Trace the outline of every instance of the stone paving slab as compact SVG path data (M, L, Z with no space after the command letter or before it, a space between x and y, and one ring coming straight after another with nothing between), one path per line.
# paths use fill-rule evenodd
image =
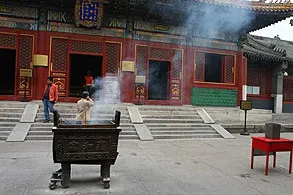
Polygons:
M138 135L140 140L143 141L153 141L154 139L150 132L148 128L145 124L134 124L135 129Z
M127 108L129 113L130 119L132 124L143 124L143 120L137 107L132 106L128 106Z
M7 195L96 195L155 195L159 194L166 195L259 195L293 195L293 174L288 174L289 152L277 153L277 163L276 168L272 168L272 157L270 163L268 176L264 176L265 162L265 157L255 157L254 170L250 169L250 163L251 137L235 135L235 139L226 140L222 139L165 140L156 140L152 142L128 141L119 141L119 155L115 164L111 169L111 186L109 190L104 190L99 175L99 166L93 165L72 165L71 187L66 189L58 188L52 191L48 187L51 173L59 168L60 164L54 164L52 158L52 142L48 141L10 142L0 142L0 194ZM282 137L293 139L293 133L281 133ZM252 134L251 136L264 135L262 134Z
M34 122L38 111L39 105L34 103L30 103L28 104L27 104L23 113L22 117L20 121L22 123L32 123Z
M10 134L6 141L9 142L23 142L25 139L29 131L32 124L30 123L18 123L14 128Z
M201 108L200 108L198 109L197 110L197 111L200 116L204 122L204 123L209 124L213 124L215 123L211 116L207 113L205 109Z
M231 134L224 128L222 126L218 124L211 124L210 126L222 136L223 138L228 139L234 139L235 137Z

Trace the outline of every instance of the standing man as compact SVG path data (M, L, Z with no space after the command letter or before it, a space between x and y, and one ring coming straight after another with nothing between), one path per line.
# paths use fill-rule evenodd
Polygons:
M52 77L48 77L47 80L47 85L45 86L43 100L44 108L45 118L44 123L46 123L51 122L49 114L49 110L53 113L55 112L54 105L57 102L58 98L58 90L56 85L54 84L53 83L53 79Z

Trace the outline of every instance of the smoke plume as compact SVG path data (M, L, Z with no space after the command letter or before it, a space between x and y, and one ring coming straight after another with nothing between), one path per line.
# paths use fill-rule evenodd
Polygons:
M98 116L100 112L104 111L108 111L110 110L114 112L117 107L121 102L120 101L120 78L118 77L111 76L107 76L103 78L97 78L95 81L95 92L93 96L94 100L94 106L92 110L92 116Z

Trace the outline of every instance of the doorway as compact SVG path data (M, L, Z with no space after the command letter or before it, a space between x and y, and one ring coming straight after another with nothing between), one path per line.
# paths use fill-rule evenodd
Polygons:
M169 70L170 64L169 62L161 61L151 61L153 60L149 61L148 83L148 100L168 100L169 96Z
M69 92L70 97L80 97L83 90L84 92L85 88L85 81L84 77L85 77L88 71L90 71L94 79L102 77L102 67L103 57L101 56L86 55L78 54L70 54L70 94Z
M0 95L14 95L15 87L15 76L16 68L15 70L16 58L16 50L2 49L0 49L0 58L2 62L1 65L1 69L2 73L0 77Z

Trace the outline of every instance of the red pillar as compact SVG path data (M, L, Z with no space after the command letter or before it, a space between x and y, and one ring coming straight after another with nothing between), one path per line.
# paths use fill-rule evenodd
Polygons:
M49 66L47 67L43 67L35 66L34 68L33 87L34 85L33 92L33 99L38 99L38 100L42 99L43 93L43 89L46 83L46 79L48 76L48 70ZM35 38L34 53L34 54L47 55L49 56L50 46L50 38L48 37L46 32L42 31L37 31Z
M134 72L123 72L121 69L121 76L120 87L121 93L120 98L122 102L128 103L132 103L132 102L134 98ZM132 45L132 40L128 39L124 42L123 47L122 61L135 61L134 50L133 43Z
M184 77L183 95L184 99L183 100L183 104L191 104L191 90L193 82L194 66L194 51L192 47L188 46L186 48L186 52L185 52L183 65Z
M238 105L240 105L240 100L244 99L243 98L243 86L246 85L247 85L247 61L245 57L243 56L243 52L238 52L237 59L238 59L237 62L238 67L237 70L238 71L237 78L239 78L235 81L237 81L236 85L237 83L239 93L238 94Z

